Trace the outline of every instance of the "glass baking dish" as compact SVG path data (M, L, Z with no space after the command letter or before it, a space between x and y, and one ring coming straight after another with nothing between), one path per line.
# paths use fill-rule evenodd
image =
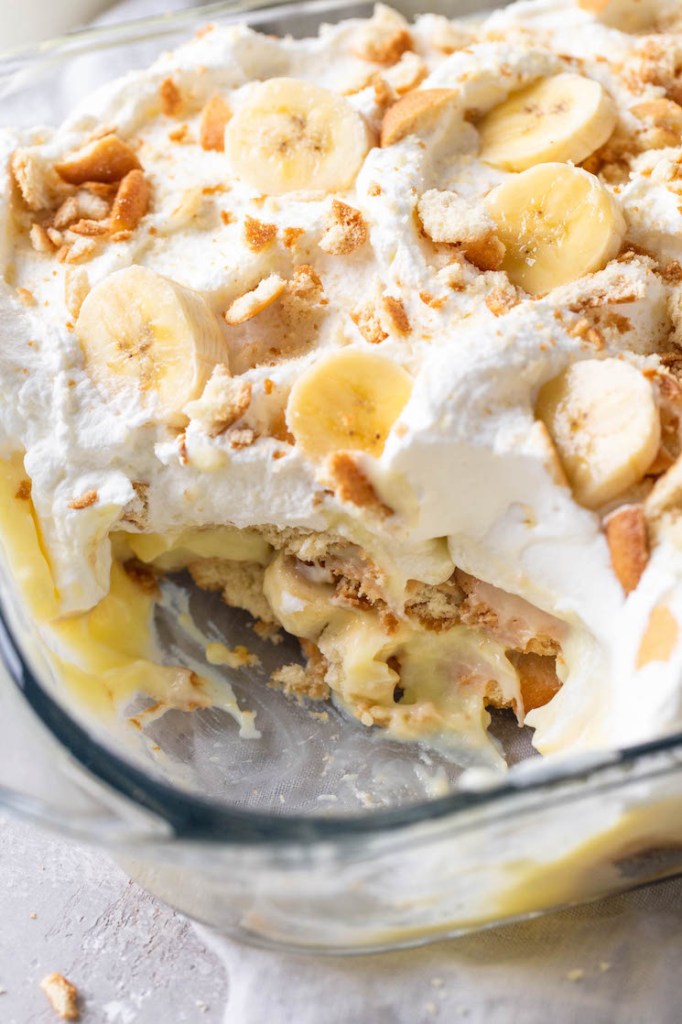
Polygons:
M356 952L395 948L455 935L628 889L682 872L682 735L623 751L541 762L515 723L500 713L493 727L514 765L506 776L460 770L436 752L389 740L379 731L349 723L332 707L321 713L287 701L264 685L268 672L297 656L295 645L257 643L246 616L189 587L183 577L167 582L157 616L158 635L169 658L197 664L196 632L178 629L178 610L190 611L206 636L255 649L264 667L221 671L216 683L225 693L214 707L189 713L173 709L141 726L134 706L117 722L70 698L17 587L22 555L5 535L0 573L0 650L4 675L0 687L0 807L110 852L146 889L193 917L252 943L322 952ZM0 125L25 127L58 122L81 93L148 62L207 22L245 21L268 33L315 33L320 23L369 13L371 5L329 0L266 7L244 0L69 36L0 60ZM430 11L454 16L476 14L479 4L455 1L427 5ZM246 724L245 709L255 710L258 734ZM420 9L404 0L395 6L411 17Z

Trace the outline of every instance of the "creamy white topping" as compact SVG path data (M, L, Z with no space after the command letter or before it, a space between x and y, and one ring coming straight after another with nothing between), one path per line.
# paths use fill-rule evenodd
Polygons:
M458 93L432 133L369 150L353 188L338 197L363 214L370 243L348 255L327 254L319 246L331 199L317 192L263 197L232 176L226 153L203 150L197 143L200 109L218 91L235 111L252 95L254 81L282 75L311 81L342 94L377 133L384 112L370 76L388 69L355 54L362 21L325 28L315 40L272 39L240 28L217 28L87 98L59 130L7 133L0 138L0 194L1 438L4 454L24 449L33 497L65 612L90 608L108 590L111 529L136 529L126 518L140 481L146 485L145 529L162 535L221 523L333 530L366 547L399 589L408 578L441 584L457 567L533 603L569 625L558 666L564 685L553 701L527 716L542 752L628 744L681 726L682 643L676 642L669 659L636 667L639 646L653 608L664 600L681 623L680 553L662 536L637 589L626 599L613 570L599 514L580 507L552 469L552 451L533 414L539 389L575 360L617 355L654 374L669 329L668 286L655 264L679 257L680 199L675 171L682 162L682 148L651 151L629 162L620 181L603 175L627 218L627 241L646 251L535 299L519 292L514 306L501 314L489 297L509 289L507 275L462 261L453 268L420 233L414 211L420 196L429 189L453 190L477 209L507 173L480 162L475 121L513 92L540 77L574 69L603 83L618 105L620 130L632 129L631 105L665 95L664 85L631 75L647 39L604 26L569 0L538 0L514 5L473 28L425 15L411 28L414 48L429 73L417 88L450 88ZM253 386L247 424L257 435L253 443L234 449L224 435L211 438L196 420L181 435L156 421L152 406L132 394L104 395L88 377L64 297L66 274L82 266L89 287L136 262L201 293L217 316L271 273L290 279L296 265L312 264L323 283L327 305L276 353L277 311L224 330L230 368ZM343 345L377 351L409 370L415 387L380 457L362 456L361 467L396 514L378 525L368 512L325 491L324 470L296 446L269 430L294 381L323 351ZM71 266L33 248L27 234L34 216L22 208L10 179L9 156L21 146L41 173L104 127L131 141L152 189L152 207L130 238L98 244L88 260ZM376 349L366 341L351 314L385 294L401 299L411 327L407 335L393 329ZM602 323L600 347L577 328L593 296L617 292L620 324ZM276 227L278 242L255 252L243 240L247 216ZM159 109L159 89L169 77L190 103L178 119ZM92 490L98 494L92 507L72 508L70 503ZM299 233L291 248L281 242L291 227ZM24 305L21 289L29 290L36 304ZM185 137L170 137L180 124L187 125Z

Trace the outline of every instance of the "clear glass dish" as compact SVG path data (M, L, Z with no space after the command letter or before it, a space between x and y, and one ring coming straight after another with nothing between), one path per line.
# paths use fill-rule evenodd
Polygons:
M250 942L312 951L356 952L392 948L458 934L616 892L682 872L682 735L612 754L547 763L531 756L527 736L502 714L493 727L516 767L498 779L465 776L443 756L346 721L333 707L322 714L288 701L264 685L270 670L297 657L296 645L257 643L246 615L226 608L215 596L193 591L181 577L170 582L156 621L169 659L195 666L203 657L192 630L179 631L174 610L188 593L192 615L208 638L246 644L261 657L262 668L220 671L225 700L218 707L187 713L173 709L141 726L133 708L116 725L73 701L50 663L37 629L21 599L9 563L16 554L8 546L0 566L0 806L85 842L101 844L148 890L193 917ZM302 35L317 31L319 23L370 12L370 5L333 0L261 8L246 0L71 36L0 59L0 124L26 126L58 122L81 92L151 60L206 22L245 20L264 31ZM427 6L450 16L475 13L481 5L463 0ZM239 730L240 709L255 710L259 739ZM404 0L396 5L409 16L419 10Z

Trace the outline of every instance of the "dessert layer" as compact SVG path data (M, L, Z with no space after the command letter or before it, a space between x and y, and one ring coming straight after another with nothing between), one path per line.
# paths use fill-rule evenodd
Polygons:
M451 690L455 718L442 728L464 734L484 727L486 702L522 707L523 656L556 659L559 691L527 716L542 752L627 744L680 727L681 609L678 535L680 428L680 178L682 118L677 5L538 1L514 5L475 25L425 14L413 25L381 5L372 19L325 27L317 39L275 39L240 28L209 27L177 51L89 96L62 127L2 133L0 197L2 455L25 453L25 473L63 615L87 612L111 586L111 532L128 533L136 557L148 562L201 536L195 573L201 585L225 587L260 619L267 613L323 652L333 687L356 715L399 722L408 714L392 694ZM295 619L297 586L334 594L314 628ZM526 617L529 645L499 633L499 623ZM134 547L161 537L156 554ZM309 544L302 556L282 536Z

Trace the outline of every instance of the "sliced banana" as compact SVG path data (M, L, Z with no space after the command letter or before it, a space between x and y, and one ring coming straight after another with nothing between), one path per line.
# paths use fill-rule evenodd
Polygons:
M536 416L544 422L555 444L576 500L588 508L597 508L616 497L641 479L658 453L661 435L660 419L651 384L634 366L617 359L578 361L541 389L536 408Z
M637 32L652 26L658 10L658 4L649 0L577 0L579 7L592 14L602 23L626 32Z
M112 274L93 288L84 300L76 325L76 333L84 353L87 371L98 386L111 393L127 386L154 398L162 420L174 426L184 426L188 420L181 410L185 404L200 395L216 363L226 361L226 347L218 321L202 297L196 293L142 266L131 266Z
M376 456L380 455L390 431L410 396L413 382L405 370L382 356L358 350L342 349L320 359L307 370L292 388L286 411L287 423L297 443L310 455L318 457L343 449L360 450Z
M276 195L296 190L336 191L351 187L369 147L369 134L364 120L344 98L311 83L289 78L273 78L257 85L251 95L232 117L226 128L225 148L235 174L253 188L265 194Z
M615 104L600 83L577 74L565 73L542 79L515 93L488 114L478 125L481 149L480 156L484 162L511 171L522 171L539 163L551 161L569 161L579 164L607 141L616 126L617 114Z
M625 234L626 223L617 201L593 174L563 163L542 164L510 177L490 193L485 205L496 226L496 235L507 249L501 266L513 284L520 286L531 294L539 294L603 268L619 251Z
M289 633L315 641L324 629L339 611L332 603L336 590L332 584L313 578L320 572L312 567L308 568L297 560L280 552L266 569L263 584L263 592L279 621Z

